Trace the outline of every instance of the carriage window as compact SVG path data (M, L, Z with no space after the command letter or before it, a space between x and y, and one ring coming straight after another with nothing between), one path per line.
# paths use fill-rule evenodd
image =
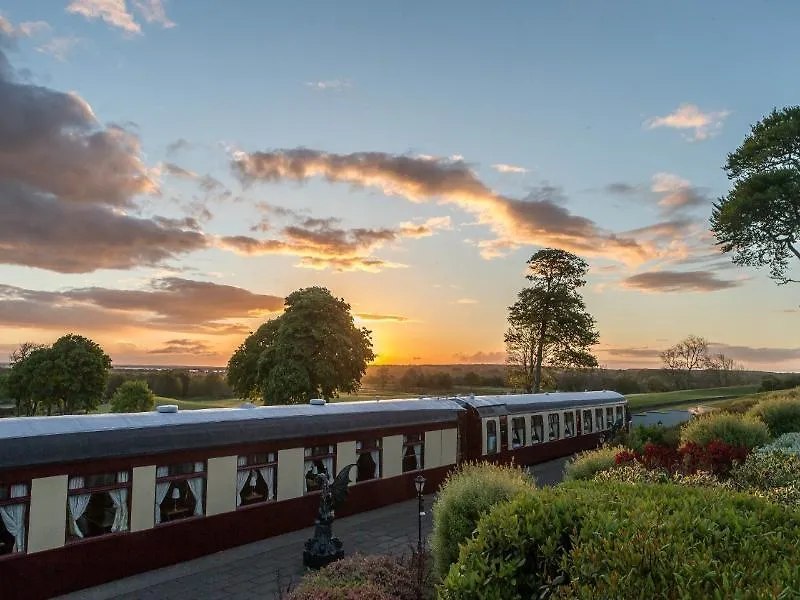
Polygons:
M560 419L558 413L548 413L549 436L548 440L554 440L559 439L560 435Z
M569 411L564 413L564 437L571 437L575 435L575 416L573 411Z
M128 531L130 475L128 470L124 471L70 477L68 483L68 492L66 512L67 522L66 533L68 542L111 533Z
M375 439L356 441L356 453L358 457L356 464L357 473L356 476L356 482L366 481L380 478L381 470L381 438Z
M275 500L277 487L277 458L276 453L262 453L244 456L238 456L237 463L237 506L244 506L252 504Z
M204 461L158 466L156 473L155 524L163 523L184 518L204 515L203 501L206 477Z
M424 468L424 434L420 433L419 434L403 435L403 472L407 472L416 470L420 470Z
M592 410L583 410L582 420L583 434L591 434L593 429L592 424Z
M531 422L532 426L532 443L541 443L544 439L544 426L543 419L542 415L534 415Z
M0 556L20 552L25 552L26 534L26 515L30 501L29 494L29 488L27 484L14 484L12 485L0 485Z
M598 432L604 430L603 419L603 408L596 408L594 412L595 412L595 427Z
M335 445L324 445L307 448L305 448L304 475L304 491L307 493L318 491L322 489L322 484L318 475L323 475L327 477L328 482L332 482L335 475Z
M616 420L617 422L624 421L624 411L622 406L617 406L616 409Z
M512 448L518 448L526 445L525 417L517 417L512 419Z
M486 423L486 432L487 450L487 454L492 454L497 453L497 431L496 422L493 420L487 420Z
M614 411L613 407L607 407L606 410L606 428L610 430L613 426L614 422Z

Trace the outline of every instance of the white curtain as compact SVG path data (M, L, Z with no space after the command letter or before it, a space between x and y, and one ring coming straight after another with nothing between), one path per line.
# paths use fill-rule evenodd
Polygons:
M14 504L0 507L0 516L6 529L15 539L13 552L23 552L25 549L25 522L26 504ZM11 485L10 498L23 497L27 495L27 486L24 484Z
M108 491L115 508L115 517L111 528L111 532L119 532L128 530L128 510L127 503L128 491L127 487ZM117 479L118 483L128 483L128 471L122 471L118 473Z
M241 493L252 472L247 470L238 470L237 473L236 489L237 493L236 498L236 506L240 506L242 501L241 498Z
M161 515L160 506L166 496L170 486L170 482L159 482L156 487L155 508L155 524L159 524L161 521ZM165 477L169 475L169 468L165 466L157 468L157 477Z
M82 538L84 537L83 533L77 525L77 521L84 513L91 498L91 494L76 494L68 496L68 505L70 516L70 529L73 535ZM83 477L77 476L69 479L68 489L72 490L84 488L85 485Z
M380 476L380 450L372 450L370 454L372 458L375 463L375 470L374 477L379 480Z
M416 465L417 469L422 469L422 444L416 444L412 447L414 447L414 451L416 459Z
M189 488L195 499L195 503L194 516L203 516L203 502L202 498L203 484L203 477L188 479L187 482ZM196 462L194 466L194 473L202 473L204 469L204 464L201 462Z
M274 500L275 498L276 491L274 488L274 466L268 466L266 467L261 467L259 470L260 475L264 480L268 488L268 500Z
M333 472L334 468L333 456L329 456L322 459L322 462L328 474L328 478L329 482L333 482L334 474Z

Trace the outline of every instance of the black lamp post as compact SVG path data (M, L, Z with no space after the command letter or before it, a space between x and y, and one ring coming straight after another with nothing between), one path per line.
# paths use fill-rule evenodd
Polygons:
M414 481L417 492L419 505L418 524L418 552L421 556L422 550L422 518L425 514L423 500L423 491L426 479L420 474L416 477Z

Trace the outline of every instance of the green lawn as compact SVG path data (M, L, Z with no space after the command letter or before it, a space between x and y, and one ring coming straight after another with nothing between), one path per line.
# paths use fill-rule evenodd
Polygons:
M676 391L670 392L634 394L626 396L631 410L637 411L643 409L691 403L698 401L719 400L735 398L758 392L759 384L750 384L735 386Z

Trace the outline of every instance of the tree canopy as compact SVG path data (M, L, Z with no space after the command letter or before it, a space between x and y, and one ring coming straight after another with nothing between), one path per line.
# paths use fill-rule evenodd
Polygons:
M24 343L12 356L12 363L7 382L8 391L15 400L18 414L29 416L42 412L49 414L56 412L71 414L96 409L102 399L111 365L111 359L95 342L79 335L68 334L58 339L50 348Z
M505 335L507 361L512 373L512 379L527 391L536 393L540 391L542 379L542 366L546 364L552 367L597 367L597 360L589 351L599 338L594 319L587 311L578 289L585 285L584 277L589 267L584 260L571 253L558 249L546 248L537 252L527 261L530 286L520 291L517 300L509 309L508 321L509 327Z
M800 260L800 105L773 111L751 128L751 132L734 152L730 154L724 168L729 178L735 181L733 189L714 204L711 219L711 228L723 252L733 254L733 262L742 266L769 267L771 277L780 284L797 281L789 278L790 264L794 259Z
M371 331L355 327L349 305L342 299L334 298L326 288L314 286L295 291L286 298L284 313L262 325L244 341L234 353L228 363L227 380L237 395L243 399L262 400L268 404L288 404L305 402L314 397L332 398L343 392L347 393L357 391L367 366L375 357L372 350Z
M116 413L139 412L144 412L152 410L155 405L155 396L149 387L146 381L140 380L128 380L121 384L114 393L110 403L111 411Z

